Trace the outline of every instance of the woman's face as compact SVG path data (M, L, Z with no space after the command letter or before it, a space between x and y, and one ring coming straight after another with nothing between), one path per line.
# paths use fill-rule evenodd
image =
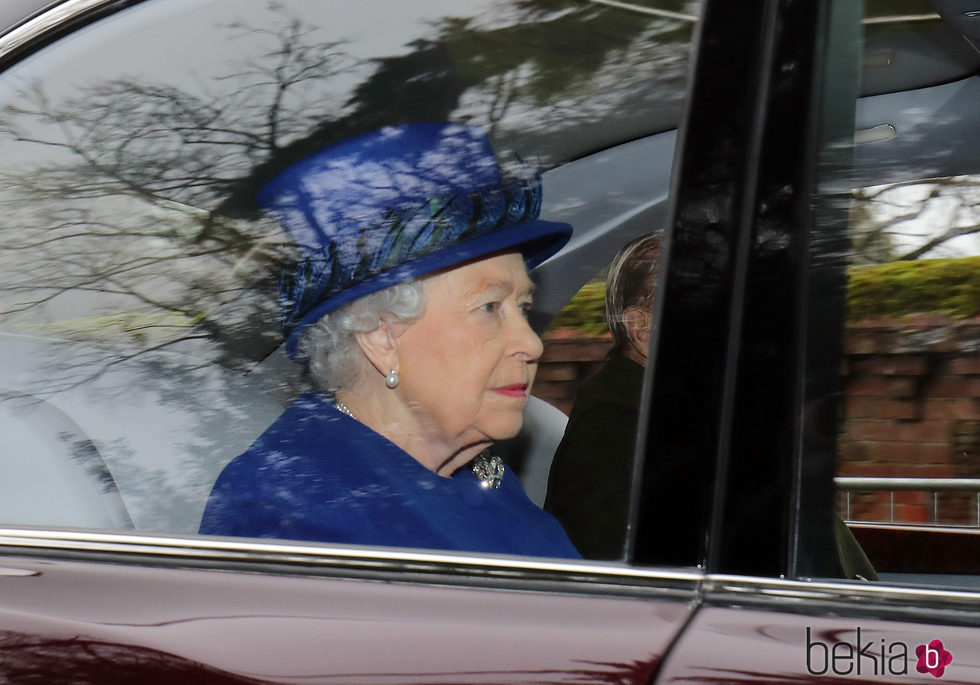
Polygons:
M521 254L506 253L465 264L435 277L427 284L426 308L423 315L397 338L401 397L421 419L431 439L461 447L477 443L513 437L522 426L522 414L543 348L540 340L527 323L527 315L532 303L533 285L528 276Z

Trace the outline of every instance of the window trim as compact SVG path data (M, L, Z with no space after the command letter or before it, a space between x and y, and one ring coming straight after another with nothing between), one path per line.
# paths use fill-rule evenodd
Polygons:
M705 575L698 569L674 568L641 568L611 563L494 556L448 552L366 547L287 541L72 530L65 530L0 526L0 567L4 556L48 557L90 562L268 573L272 574L363 578L483 587L538 589L574 593L638 596L690 602L696 598Z
M881 581L872 582L765 578L727 574L707 574L701 587L704 606L751 609L816 616L832 616L875 619L891 622L940 622L944 625L976 626L979 614L980 591L896 585Z
M62 0L64 1L42 10L4 33L0 33L0 72L22 57L20 53L34 51L54 40L76 30L80 26L144 1L145 0Z

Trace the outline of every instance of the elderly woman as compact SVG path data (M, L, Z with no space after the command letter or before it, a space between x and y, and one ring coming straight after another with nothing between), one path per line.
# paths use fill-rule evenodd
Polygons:
M307 256L279 286L289 356L308 365L322 391L301 396L246 452L227 465L213 488L200 528L201 533L450 550L564 557L579 556L558 523L528 500L514 474L486 450L493 442L516 435L543 345L526 320L535 289L526 272L561 248L571 234L570 226L538 220L541 181L535 176L520 179L502 175L486 136L477 128L435 123L392 127L353 138L315 154L282 173L259 194L259 203L271 209Z

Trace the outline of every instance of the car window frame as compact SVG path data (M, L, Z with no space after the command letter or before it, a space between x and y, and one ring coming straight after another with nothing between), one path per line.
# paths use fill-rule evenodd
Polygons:
M848 218L834 195L850 197L849 178L820 175L826 166L849 167L857 82L827 75L857 71L860 57L853 37L860 26L859 10L844 2L784 3L759 0L734 6L721 0L707 0L699 31L713 35L711 41L701 40L676 165L666 246L668 256L654 311L660 330L647 380L654 390L643 401L648 423L644 444L646 463L664 458L663 434L717 469L715 502L704 552L703 606L798 612L804 615L887 616L889 620L939 621L953 625L975 625L978 592L968 589L839 579L831 522L834 501L835 451L825 438L837 432L837 412L829 410L815 417L807 410L814 402L837 399L839 349L813 353L811 339L827 340L826 328L817 335L816 326L843 330L843 301L813 307L814 290L843 292L844 273L840 262L826 259L847 242ZM691 300L715 308L714 330L722 338L710 348L726 382L720 404L686 384L679 355L704 351L704 324ZM709 408L711 424L687 434L660 416L677 402ZM752 350L777 345L790 352L762 383L750 364ZM768 520L769 529L749 526L724 513L727 504L761 502L755 521ZM769 552L752 559L732 552L752 535L773 534ZM763 230L785 239L784 257L774 264L765 241L756 239ZM753 416L767 418L777 439L752 440ZM784 327L767 328L752 322L753 310L784 320ZM655 521L644 520L641 510L635 537L656 537ZM756 46L750 70L733 57L747 45ZM752 480L761 467L783 475L767 484ZM774 481L787 488L767 501ZM715 282L703 284L691 275L709 273ZM777 292L773 281L791 290L791 298ZM820 226L814 226L815 207L824 212ZM766 392L775 378L783 394ZM725 90L730 83L740 83L743 89ZM807 606L791 605L805 595ZM758 452L748 459L749 445ZM813 248L814 235L823 243Z
M497 588L648 597L688 602L693 609L704 574L700 568L636 566L619 562L575 561L361 546L120 531L116 532L9 524L0 526L0 554L101 563L148 565L159 568L187 568L353 578ZM0 73L53 42L100 19L138 5L144 0L66 0L46 8L0 34ZM696 41L692 41L692 55L697 49Z

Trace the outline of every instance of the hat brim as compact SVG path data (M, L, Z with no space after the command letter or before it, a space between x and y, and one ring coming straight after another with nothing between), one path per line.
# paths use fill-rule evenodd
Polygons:
M558 252L568 241L572 234L572 227L564 223L534 220L499 229L445 248L380 273L356 284L319 304L303 317L292 330L286 340L286 353L294 361L305 361L298 348L299 342L305 329L330 312L361 297L397 284L498 252L515 249L522 253L528 270L533 269Z

